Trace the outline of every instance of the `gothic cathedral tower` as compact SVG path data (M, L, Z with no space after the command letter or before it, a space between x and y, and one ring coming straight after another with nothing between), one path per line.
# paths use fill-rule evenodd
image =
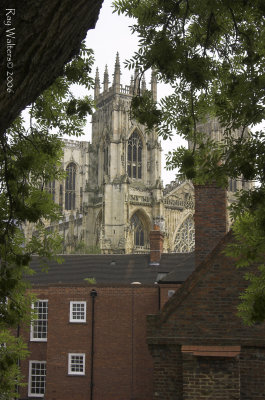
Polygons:
M96 73L94 97L97 108L92 117L92 143L69 140L64 140L64 152L61 164L67 175L65 181L48 183L46 188L61 208L63 218L58 222L46 227L50 230L57 230L63 237L63 253L82 252L99 252L107 254L116 253L149 253L149 234L155 224L159 225L164 235L164 252L191 252L194 248L194 224L193 220L194 206L193 196L194 190L190 181L174 181L163 189L161 178L161 147L155 130L147 132L145 127L130 117L131 101L135 92L147 91L144 77L140 83L136 72L129 85L122 86L119 57L117 53L112 83L109 87L109 74L106 66L103 81L103 88L101 89L98 69ZM152 72L151 79L151 92L155 102L157 97L157 78ZM25 233L30 238L36 228L31 224L26 224Z
M94 96L97 108L92 118L92 144L90 148L90 164L88 174L89 178L86 193L87 211L84 216L85 236L87 244L93 243L101 248L102 253L114 253L146 252L149 247L149 232L155 222L160 223L163 219L163 210L161 176L161 147L155 131L147 133L144 126L130 119L130 106L135 88L139 87L139 82L136 73L129 86L122 86L119 56L117 53L113 78L113 84L109 88L109 76L107 66L104 73L103 90L101 91L98 69L96 73ZM157 82L154 72L151 79L151 88L153 97L156 101L157 91ZM146 84L144 78L141 83L140 91L146 90Z

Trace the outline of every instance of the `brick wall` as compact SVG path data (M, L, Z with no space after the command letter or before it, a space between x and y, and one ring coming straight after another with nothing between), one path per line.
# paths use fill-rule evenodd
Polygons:
M190 354L183 354L183 400L240 400L240 394L239 362L237 358L217 357L196 357Z
M98 295L95 300L95 337L94 370L94 393L93 400L151 400L153 389L152 383L153 369L153 363L152 358L148 351L146 341L146 314L158 312L158 287L95 287ZM47 382L45 400L86 400L90 398L91 318L91 311L92 301L90 295L91 287L68 287L59 286L33 290L39 298L48 299L48 343L29 342L31 353L30 360L47 361ZM86 353L85 376L68 376L68 353ZM83 301L87 301L87 323L69 323L70 300ZM28 360L22 366L27 382L28 376ZM21 389L21 398L25 398L27 394L27 389ZM28 332L24 331L24 335L28 338Z
M265 347L257 347L257 342L256 345L251 345L242 349L240 356L241 387L241 400L259 400L264 399L265 393Z
M198 266L213 249L226 233L228 225L227 222L227 194L226 190L213 184L206 185L195 185L195 212L194 216L195 228L195 265Z
M176 378L182 388L178 388L178 392L170 391L167 400L230 399L251 400L264 398L265 388L265 323L249 327L243 324L242 320L237 316L237 306L239 302L239 296L247 285L243 277L245 271L236 269L234 260L225 256L224 249L233 239L232 234L228 233L219 243L203 263L199 265L193 273L165 305L159 314L148 316L147 340L155 361L155 380L159 379L158 399L162 400L167 387L171 387ZM179 379L180 373L176 372L175 379L169 372L171 363L180 345L185 346L194 346L200 348L215 346L236 348L241 346L241 354L234 354L232 358L228 358L221 353L219 357L192 356L188 354L183 354L183 386ZM162 351L171 342L171 352ZM156 348L161 351L156 357Z
M168 344L162 345L150 345L149 348L154 360L154 391L153 400L170 400L172 399L177 400L182 400L182 389L183 385L182 376L182 360L181 347Z

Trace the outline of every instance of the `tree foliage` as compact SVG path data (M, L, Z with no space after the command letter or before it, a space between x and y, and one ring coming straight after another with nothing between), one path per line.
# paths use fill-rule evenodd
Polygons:
M0 331L0 395L0 400L4 400L11 399L17 397L17 387L24 385L23 380L19 366L19 360L25 358L28 354L26 347L26 345L21 338L17 338L11 334L8 330L5 329Z
M265 301L264 247L259 245L265 238L265 205L264 200L265 170L265 148L264 131L250 132L249 127L253 128L265 119L265 4L263 0L229 0L117 0L113 3L115 11L137 19L130 29L140 37L138 50L130 60L126 61L128 68L137 68L141 73L151 67L157 71L158 79L172 85L173 93L161 100L160 104L150 107L144 99L138 101L141 105L140 110L134 109L135 117L140 111L140 117L144 115L144 102L154 116L153 121L160 135L164 138L170 137L173 130L193 144L189 149L181 147L169 153L167 161L168 168L179 168L180 175L191 179L196 183L201 183L214 181L223 186L227 185L229 177L256 181L260 185L251 192L242 191L239 195L239 202L233 209L233 217L236 221L235 230L238 243L235 251L240 260L239 264L250 265L258 258L260 267L256 276L262 301L258 303L253 297L257 292L256 286L250 285L248 290L243 296L243 303L239 311L247 323L251 323L265 318L265 309L256 305ZM203 130L203 123L212 118L217 118L224 131L224 139L220 142L213 141ZM258 317L255 310L257 306L259 310ZM155 113L158 108L162 113ZM149 115L148 122L152 121Z
M36 254L45 259L55 257L61 244L61 238L56 234L51 234L45 230L44 221L56 221L60 216L59 207L53 202L51 194L45 190L45 186L54 180L64 178L64 173L61 169L62 143L61 139L64 134L80 136L83 132L87 114L92 113L93 101L89 96L82 99L75 98L71 90L71 85L76 84L82 85L89 89L94 82L89 76L93 61L92 51L87 49L82 45L81 53L64 67L64 74L55 81L52 86L42 93L28 109L28 116L20 115L0 139L0 331L5 333L7 340L2 339L6 345L0 352L1 380L0 393L6 393L5 400L12 397L15 382L19 380L19 374L15 380L17 360L24 353L19 341L11 338L8 328L15 328L20 324L30 319L31 299L29 295L24 296L27 286L23 278L30 270L29 266L32 255ZM23 230L24 223L35 223L35 233L31 239L26 240ZM12 353L6 365L7 355ZM9 350L9 341L13 350Z

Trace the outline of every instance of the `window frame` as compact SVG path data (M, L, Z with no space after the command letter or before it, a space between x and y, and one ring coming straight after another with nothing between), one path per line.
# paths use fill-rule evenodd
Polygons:
M77 301L73 300L75 301L70 301L70 313L69 322L74 323L86 323L86 310L87 302L85 301ZM79 319L73 318L73 305L75 304L84 304L84 319Z
M51 194L53 202L55 202L55 180L51 181L46 182L44 188L45 186L45 191Z
M28 388L28 397L44 397L46 388L46 368L47 364L46 361L30 360L29 363L29 369ZM35 363L37 363L45 365L45 375L33 375L36 376L45 376L44 387L44 393L32 393L32 365Z
M67 177L66 175L65 186L65 210L70 211L72 211L76 209L76 199L77 179L77 166L74 162L70 162L67 166L66 169Z
M134 246L136 248L142 248L146 246L146 231L144 223L139 215L138 215L136 211L132 216L130 222L131 226L133 227L133 231L134 237L133 236Z
M142 169L143 161L143 142L141 137L137 130L135 130L130 136L128 140L127 147L127 173L130 178L140 180L143 178L143 173Z
M85 374L85 353L68 353L68 375L79 376L84 376ZM73 371L71 370L72 364L72 357L75 356L82 357L83 359L83 364L82 362L83 367L83 371Z
M35 310L35 304L40 302L45 303L47 304L47 310L46 314L47 318L45 319L41 319L37 318L31 321L30 334L30 341L35 342L47 342L48 335L48 299L38 299L33 303L32 304L32 309L36 312L40 312L36 309L36 311ZM40 337L42 338L34 337L34 325L40 321L42 322L46 322L46 337ZM39 307L38 308L39 310Z

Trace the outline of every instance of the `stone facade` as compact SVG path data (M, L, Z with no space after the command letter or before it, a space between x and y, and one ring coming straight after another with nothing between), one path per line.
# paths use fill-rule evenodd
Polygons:
M131 101L136 89L141 92L147 89L144 78L140 84L136 74L132 77L130 85L122 86L120 82L121 75L119 57L117 53L114 72L113 84L109 88L109 76L107 66L104 74L103 87L101 92L99 73L96 73L94 95L97 108L92 117L92 143L68 140L64 140L64 154L61 167L68 173L65 182L53 182L47 187L62 210L63 217L59 224L48 229L58 229L64 239L64 253L78 252L83 253L100 252L104 254L149 253L149 233L156 224L164 234L163 252L190 252L194 250L194 188L190 181L181 182L175 181L163 188L161 177L161 146L156 131L147 132L144 126L129 117ZM200 128L210 133L214 139L220 140L224 134L217 121L213 120ZM157 97L157 85L156 76L152 72L151 81L151 91L155 101ZM242 187L242 179L230 184L232 192ZM32 226L27 233L32 234Z
M161 180L161 146L155 130L147 133L146 128L130 118L130 106L135 87L139 82L135 74L129 86L120 85L120 62L117 54L113 83L110 88L107 66L104 75L103 90L101 91L98 71L95 80L95 100L97 108L92 117L92 143L69 140L64 140L64 154L61 167L68 173L65 182L53 182L46 186L62 209L63 217L59 224L47 228L59 230L64 239L64 253L97 251L104 254L149 253L149 232L156 223L164 233L164 252L188 252L194 250L194 229L193 216L194 210L193 187L190 182L173 182L164 189ZM155 100L157 95L157 82L154 72L151 79L151 90ZM142 81L140 91L146 90L146 83ZM28 227L28 234L32 234L34 227Z

